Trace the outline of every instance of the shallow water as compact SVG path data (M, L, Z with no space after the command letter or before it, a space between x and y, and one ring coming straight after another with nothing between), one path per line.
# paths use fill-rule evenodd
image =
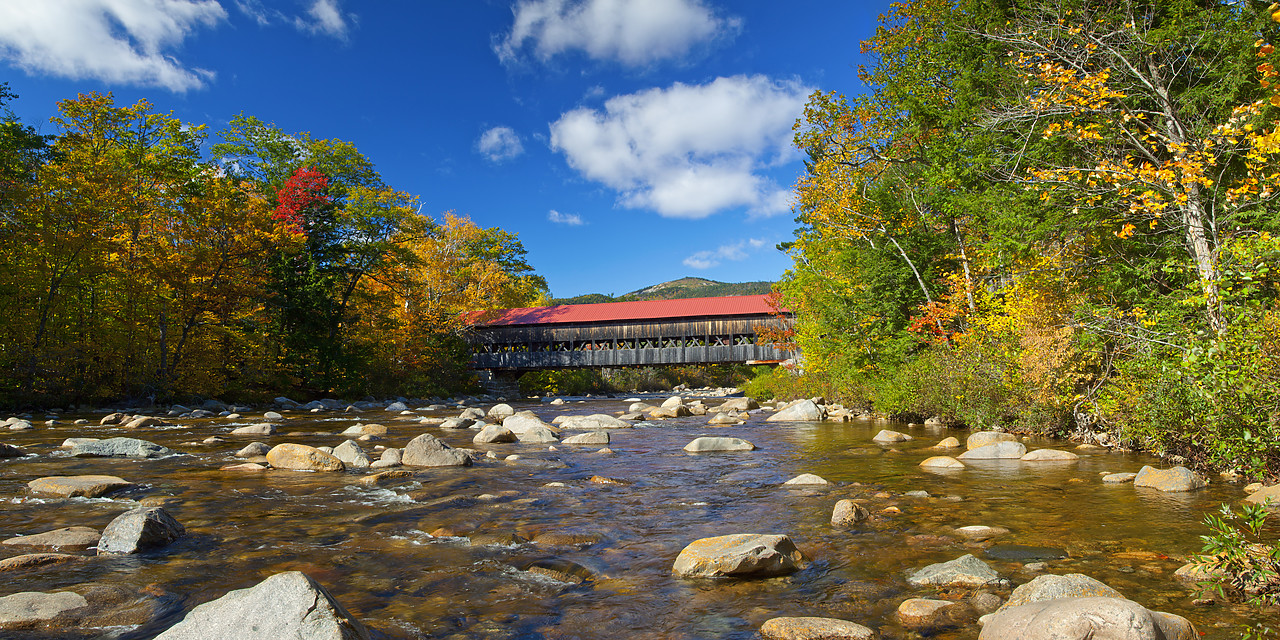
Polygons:
M1077 463L992 462L949 473L929 473L917 466L941 437L965 433L873 421L842 423L765 423L761 414L740 426L710 427L703 416L647 423L611 432L613 456L570 445L483 445L502 456L519 453L520 461L485 460L470 468L424 469L416 481L380 489L355 484L364 473L221 472L239 448L253 440L335 446L346 438L335 434L358 422L379 422L391 429L382 444L401 447L418 433L431 433L458 447L472 447L473 430L441 430L377 410L357 414L288 412L280 436L234 437L210 446L199 442L255 420L181 420L183 428L126 429L93 425L40 426L36 431L0 433L0 441L23 446L39 456L0 462L0 539L74 525L101 527L143 498L173 497L167 507L186 528L188 536L160 552L5 573L0 594L63 589L87 583L113 585L166 597L173 610L154 626L101 630L88 637L150 638L191 607L285 570L305 570L358 617L391 638L753 638L765 619L788 615L837 617L874 627L886 638L907 637L892 615L902 600L939 593L907 585L907 572L973 552L1018 585L1036 576L1019 562L986 559L982 547L951 533L955 527L979 524L1009 528L996 542L1063 548L1070 557L1049 561L1045 572L1090 574L1150 608L1191 618L1207 639L1239 637L1238 624L1267 617L1225 605L1193 606L1194 590L1171 575L1200 547L1203 514L1244 495L1239 487L1222 483L1185 495L1101 483L1101 472L1135 471L1158 460L1132 453L1083 452ZM683 580L671 576L671 563L684 546L697 538L743 532L788 534L813 562L803 571L784 578L738 581ZM114 474L145 488L107 499L50 499L31 495L25 484L36 476ZM184 453L160 460L76 459L57 452L63 438L141 437ZM685 454L681 447L698 435L738 436L760 447L754 452ZM830 526L831 507L841 498L863 499L876 517L849 530ZM560 406L528 405L547 421L562 413L614 413L627 407L621 400L593 400ZM836 484L821 488L783 488L780 483L801 473L815 473ZM870 441L882 427L910 433L916 440L884 448ZM977 638L976 625L935 635L945 639ZM529 567L543 567L585 578L580 584ZM31 552L31 548L0 546L0 558ZM1036 440L1028 448L1070 444ZM911 490L926 490L931 497L903 497ZM615 485L591 482L592 475L618 481ZM443 526L458 537L432 537ZM417 416L457 414L420 410ZM283 435L294 431L333 435Z

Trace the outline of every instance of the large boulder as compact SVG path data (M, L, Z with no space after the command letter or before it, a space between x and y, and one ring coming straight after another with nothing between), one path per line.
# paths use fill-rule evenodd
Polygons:
M500 422L515 413L514 409L509 404L499 403L490 408L486 414L487 417L497 422Z
M530 429L537 427L552 429L552 426L542 420L531 412L525 411L513 415L503 419L502 425L514 433L519 435Z
M956 457L961 461L970 460L1003 459L1019 459L1027 453L1025 445L1015 441L1002 441L970 449Z
M229 435L275 435L278 429L276 424L264 422L250 425L243 426L233 429Z
M9 545L38 547L57 550L64 549L81 550L96 545L100 538L100 533L91 527L73 526L25 536L20 536L3 540L0 544Z
M1016 588L1002 608L1006 608L1023 605L1035 602L1065 598L1094 598L1098 597L1123 598L1123 594L1103 583L1086 575L1079 573L1062 575L1048 574L1040 576Z
M4 443L0 443L0 459L5 458L10 458L21 457L27 455L26 451L20 447Z
M699 539L685 547L678 556L673 565L673 573L682 577L757 577L783 575L802 569L806 559L787 535L779 535L745 533Z
M1252 493L1244 499L1245 503L1258 504L1280 507L1280 484L1264 487Z
M364 469L369 467L371 463L369 456L358 443L352 440L346 440L334 448L332 455L341 461L345 468L354 469Z
M558 437L557 433L551 426L531 425L522 432L516 434L518 439L522 443L531 443L536 444L541 443L558 442Z
M334 456L307 445L288 443L283 443L272 448L266 455L267 460L270 465L277 469L305 470L310 471L343 471L346 467L341 460Z
M611 438L607 431L591 431L593 432L583 433L566 438L562 441L564 444L583 445L609 445Z
M39 478L28 482L29 489L36 493L48 494L64 497L87 497L91 498L100 497L119 490L135 486L134 484L115 476L95 475L84 475L80 476L56 476Z
M473 438L473 442L477 444L500 443L512 443L517 441L517 436L509 429L499 424L491 424L480 430Z
M1067 451L1051 449L1046 448L1032 451L1022 456L1021 460L1025 462L1067 462L1076 461L1080 458L1077 454Z
M112 520L103 531L97 546L98 555L133 554L160 548L166 546L184 535L186 530L164 507L139 507L126 512Z
M974 449L1002 442L1016 442L1017 438L1014 434L995 431L984 431L972 433L968 436L965 443L966 449Z
M631 428L632 424L615 417L605 414L593 414L584 416L569 416L559 424L560 428L567 430L575 430L594 431L606 429L620 429Z
M741 412L759 409L759 404L755 399L748 397L742 397L738 398L730 398L716 408L722 412Z
M699 437L687 444L682 450L689 452L734 451L748 451L757 449L755 445L743 439L730 437Z
M293 571L274 575L253 587L231 591L222 597L195 607L181 621L158 636L156 640L240 640L246 638L284 638L338 640L369 640L369 633L366 627L349 613L319 584L301 572Z
M768 620L760 627L760 635L767 640L874 640L878 636L874 630L852 622L839 619L815 617L781 617Z
M1190 491L1206 487L1208 483L1191 471L1180 466L1169 469L1161 470L1145 465L1134 479L1134 487L1147 487L1166 492L1181 492Z
M466 454L451 447L431 434L422 434L409 442L402 452L401 463L407 466L430 467L463 466L469 466L473 463L471 457Z
M913 440L911 436L897 431L882 429L872 438L873 442L884 444L891 444Z
M806 399L798 401L766 418L767 421L818 421L823 420L825 413L822 408L811 400Z
M1195 640L1199 636L1193 625L1186 619L1172 614L1150 611L1138 603L1123 598L1105 597L1084 597L1046 600L1002 609L986 617L978 640Z
M969 553L956 559L946 562L929 565L915 572L908 577L908 583L917 586L935 586L976 588L994 584L999 584L1007 582L985 563Z
M117 437L77 443L70 450L71 455L77 457L109 457L132 458L154 458L175 454L173 450L144 440L122 437Z
M48 593L34 592L22 592L0 597L0 629L27 629L46 624L66 615L88 607L89 603L81 594L65 591Z

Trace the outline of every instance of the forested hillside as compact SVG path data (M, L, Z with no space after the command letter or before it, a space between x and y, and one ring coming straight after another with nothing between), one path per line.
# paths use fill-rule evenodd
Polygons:
M691 298L766 294L772 290L773 282L760 281L737 283L728 283L694 277L685 277L676 280L660 283L618 296L596 293L569 298L552 299L550 304L587 304L641 300L663 300Z
M778 286L798 318L795 338L805 355L804 369L796 392L831 394L900 416L939 416L975 427L1001 426L1122 442L1191 457L1195 461L1254 474L1275 471L1280 450L1280 235L1280 156L1280 86L1272 60L1280 13L1262 2L1142 2L915 0L894 6L873 38L862 44L864 94L813 93L794 141L810 158L797 190L800 228L789 250L796 263Z
M195 395L253 399L285 391L309 394L442 393L468 384L467 350L458 337L461 311L522 306L544 301L546 286L525 261L525 251L514 234L447 213L435 219L422 215L416 198L384 183L373 163L348 142L287 133L255 117L240 115L219 133L156 111L146 102L121 107L109 96L90 94L60 102L55 135L43 136L5 111L0 131L0 266L0 406L129 398L169 399ZM14 96L0 84L0 107Z

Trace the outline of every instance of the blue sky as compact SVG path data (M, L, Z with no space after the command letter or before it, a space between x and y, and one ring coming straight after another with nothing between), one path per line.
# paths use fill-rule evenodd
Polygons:
M559 298L593 292L618 294L689 274L724 281L774 280L790 265L774 245L792 237L791 189L804 164L791 145L791 126L814 89L858 93L859 42L870 35L889 2L848 0L458 0L0 0L0 79L21 97L10 106L23 121L51 134L56 101L90 91L113 92L120 105L147 98L159 109L216 131L240 111L274 123L283 130L351 141L376 164L388 185L419 196L425 213L455 212L519 234L532 264Z

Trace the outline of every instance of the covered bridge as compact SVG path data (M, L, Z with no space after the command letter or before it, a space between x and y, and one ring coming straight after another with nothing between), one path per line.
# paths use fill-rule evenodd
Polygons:
M473 347L472 368L508 370L730 363L776 363L794 357L794 352L759 343L757 333L765 327L783 328L790 322L788 312L775 309L764 295L756 295L652 301L619 302L512 309L479 313L473 316L469 339Z

